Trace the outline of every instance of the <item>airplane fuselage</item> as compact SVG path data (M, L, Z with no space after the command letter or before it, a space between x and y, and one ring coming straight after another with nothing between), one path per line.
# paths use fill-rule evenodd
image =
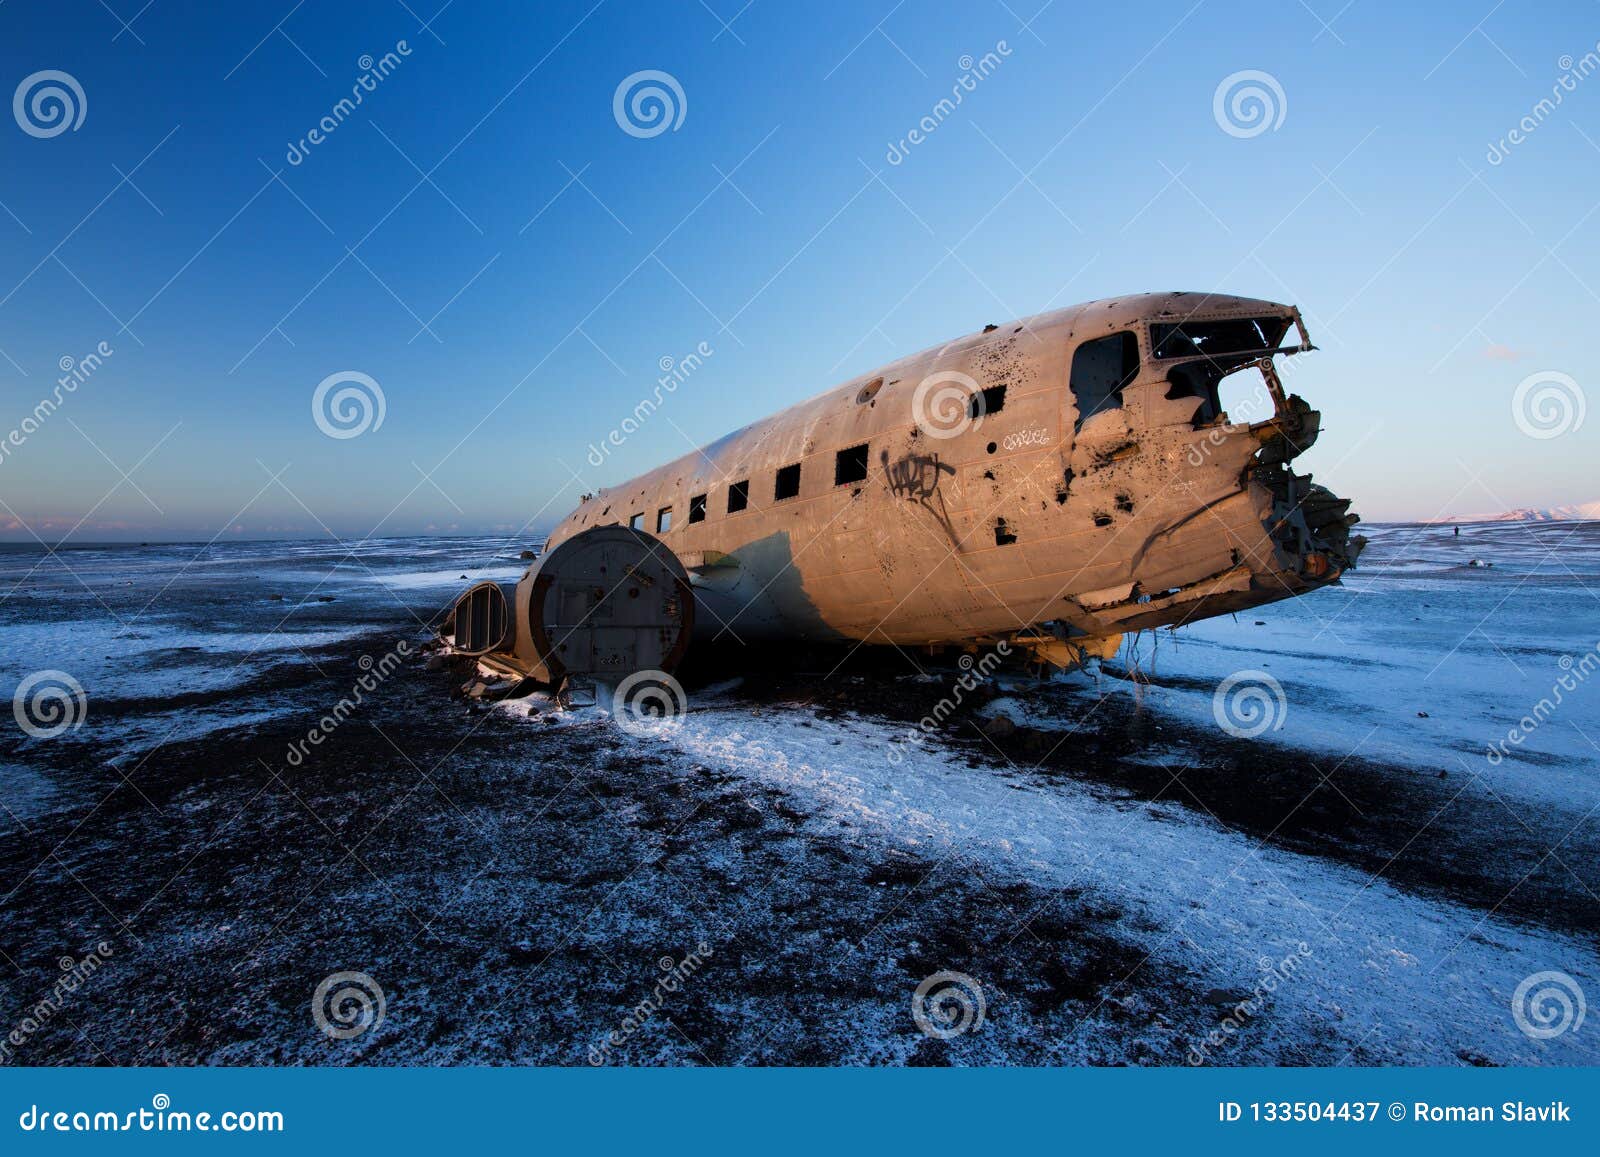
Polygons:
M1295 308L1260 300L1174 292L1094 302L986 329L870 372L583 501L551 534L549 548L593 526L629 525L659 537L692 575L700 634L743 639L848 639L901 644L963 644L1051 635L1098 654L1125 629L1175 624L1295 595L1337 579L1360 548L1348 533L1347 504L1284 465L1315 437L1317 414L1279 387L1272 355L1312 349ZM1259 367L1260 421L1234 422L1221 410L1215 383L1229 373ZM1278 347L1283 337L1298 331L1299 346Z

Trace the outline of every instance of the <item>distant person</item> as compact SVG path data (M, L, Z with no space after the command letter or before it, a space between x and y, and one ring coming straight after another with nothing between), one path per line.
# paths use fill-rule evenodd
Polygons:
M1459 525L1454 528L1454 535L1459 538L1460 530Z

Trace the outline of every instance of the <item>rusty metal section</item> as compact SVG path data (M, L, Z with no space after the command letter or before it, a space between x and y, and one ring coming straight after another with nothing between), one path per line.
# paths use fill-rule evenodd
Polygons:
M503 649L510 643L513 622L507 597L499 585L493 582L481 582L471 587L457 599L440 630L440 638L463 656L477 657Z
M673 552L649 534L625 527L597 527L572 537L544 555L519 583L518 654L533 661L533 675L553 684L573 675L614 682L638 671L670 671L683 659L693 629L695 603L686 571Z

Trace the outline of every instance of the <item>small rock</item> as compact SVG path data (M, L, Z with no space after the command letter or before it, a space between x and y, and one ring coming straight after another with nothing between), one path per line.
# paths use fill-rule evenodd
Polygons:
M1415 714L1420 718L1430 718L1429 714L1425 711L1419 711Z
M1008 717L1002 714L993 716L983 724L981 729L985 735L993 739L1003 739L1014 735L1017 730L1016 724Z
M323 595L318 597L317 601L324 603L330 603L335 601L335 597L330 595Z
M518 557L522 560L534 560L537 556L536 552L532 550L523 550Z
M1266 625L1266 621L1261 620L1254 621L1254 625L1259 626Z
M280 594L270 594L268 597L268 601L279 602L283 601L283 596Z
M469 576L467 574L463 574L459 576L460 580L468 580Z

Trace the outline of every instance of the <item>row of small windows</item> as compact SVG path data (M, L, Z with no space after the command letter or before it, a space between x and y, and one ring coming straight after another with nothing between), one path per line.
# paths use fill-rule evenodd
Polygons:
M845 485L864 481L868 475L869 443L863 443L837 452L835 467L835 485ZM797 497L800 489L801 463L794 463L778 469L775 475L773 497L775 502ZM726 505L727 514L734 514L748 509L750 480L746 479L729 484ZM705 521L708 513L708 494L702 493L689 498L687 522L693 524ZM666 533L673 526L673 508L669 506L657 509L654 527L657 533ZM630 529L641 530L645 528L645 513L634 513L629 520Z
M869 471L869 443L862 443L836 452L834 483L837 487L866 481ZM1005 405L1006 386L1000 385L984 389L969 400L969 417L978 418L999 412ZM800 489L801 462L780 467L775 474L773 500L779 502L797 497ZM730 484L726 504L728 515L748 509L750 480L746 479ZM708 510L708 495L704 493L689 498L687 522L693 524L705 521ZM673 507L667 505L656 512L655 531L660 534L669 531L673 524ZM646 515L637 512L628 519L630 528L643 531ZM858 401L866 401L881 383L881 379L864 390Z

